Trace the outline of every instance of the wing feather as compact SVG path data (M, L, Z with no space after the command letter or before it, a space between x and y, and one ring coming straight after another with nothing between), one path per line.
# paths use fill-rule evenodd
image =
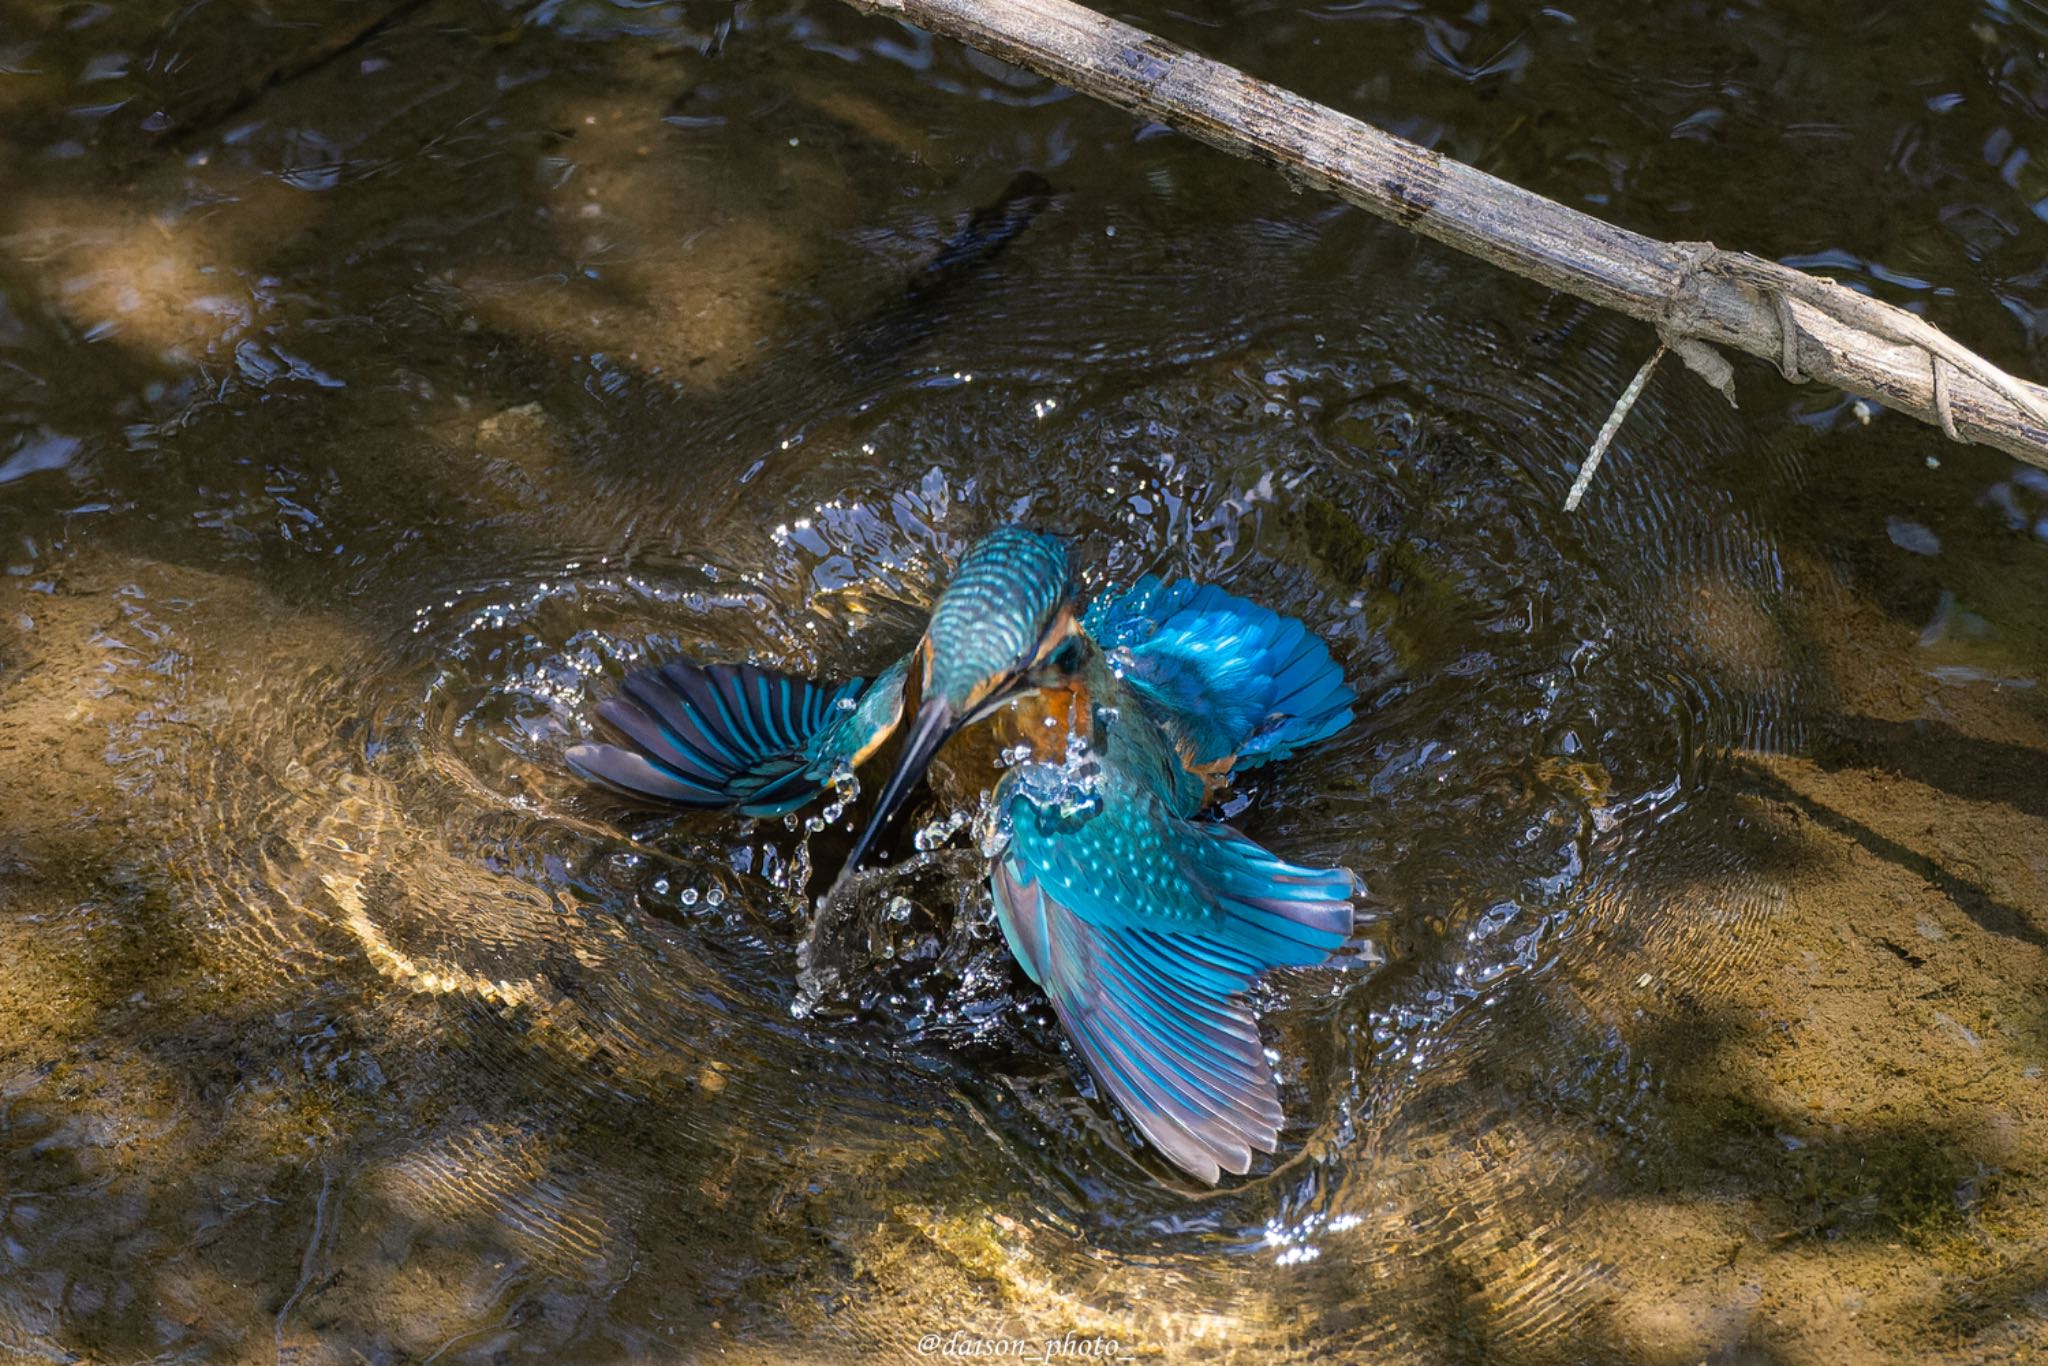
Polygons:
M1106 592L1089 605L1082 627L1113 658L1155 722L1167 731L1195 768L1228 760L1230 768L1243 769L1282 758L1332 736L1350 722L1355 696L1322 640L1300 622L1209 585L1170 582L1148 575L1124 591Z
M995 802L1010 839L991 877L1000 924L1021 965L1045 991L1088 1070L1146 1138L1175 1165L1206 1182L1249 1170L1252 1152L1276 1150L1283 1114L1250 1002L1249 987L1269 967L1319 963L1344 942L1353 928L1349 873L1291 865L1222 825L1183 820L1142 789L1109 773L1094 803L1062 801L1044 766L1026 765L1007 776Z
M579 775L625 794L689 807L736 810L754 816L783 814L814 801L829 786L835 769L869 752L899 722L907 658L869 684L860 678L838 685L814 682L756 666L673 661L628 675L619 695L601 702L596 712L624 744L590 743L569 747L564 759Z

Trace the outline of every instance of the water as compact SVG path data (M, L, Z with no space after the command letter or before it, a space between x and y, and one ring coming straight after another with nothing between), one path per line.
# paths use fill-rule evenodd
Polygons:
M2000 1358L2044 1340L2048 849L2048 478L1743 364L1739 411L1673 368L1652 382L1577 516L1558 510L1579 458L1653 337L957 48L835 8L428 0L351 47L322 6L0 5L0 1345L21 1360L831 1360L981 1339L1115 1338L1120 1353L1409 1360ZM1232 819L1285 856L1360 873L1367 965L1275 977L1263 1002L1290 1123L1279 1156L1217 1192L1188 1188L1099 1105L994 930L968 817L996 759L954 755L846 931L841 972L809 973L809 907L850 843L846 828L652 817L592 798L558 762L624 669L681 653L843 676L895 658L968 540L1012 518L1072 534L1091 583L1153 570L1208 578L1311 622L1364 696L1339 741L1241 788ZM2042 375L2044 16L2033 6L1402 3L1134 11L1168 36L1639 230L1778 256L1914 308L2018 372ZM960 227L987 206L1006 240L959 263Z

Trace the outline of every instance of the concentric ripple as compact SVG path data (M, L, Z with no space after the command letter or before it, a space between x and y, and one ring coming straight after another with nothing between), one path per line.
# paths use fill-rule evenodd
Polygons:
M629 1258L664 1260L647 1231L679 1218L787 1220L790 1179L844 1238L866 1217L925 1229L906 1247L867 1237L863 1254L972 1266L978 1240L994 1236L1050 1321L1082 1318L1081 1268L1100 1258L1232 1309L1232 1334L1283 1321L1297 1276L1321 1287L1311 1338L1385 1350L1429 1336L1347 1339L1340 1322L1395 1323L1417 1297L1532 1352L1567 1341L1611 1275L1560 1210L1627 1156L1648 1064L1631 1040L1633 993L1694 991L1752 961L1772 926L1768 859L1729 834L1756 827L1712 781L1728 756L1768 749L1796 734L1798 671L1775 605L1784 588L1768 538L1658 449L1672 415L1649 403L1613 475L1659 489L1572 522L1554 509L1575 448L1517 423L1516 413L1593 397L1519 386L1511 338L1443 337L1465 362L1488 357L1498 384L1418 383L1418 352L1332 355L1286 332L1047 422L1029 380L991 380L954 406L875 403L842 440L934 454L913 488L828 460L770 464L756 495L777 510L765 562L702 547L570 556L425 590L385 637L305 673L294 648L241 668L242 687L205 697L208 743L192 745L177 860L213 917L206 950L219 970L280 997L319 995L385 1051L447 1062L394 1083L397 1123L351 1161L391 1227L458 1226L540 1278L609 1295ZM844 851L852 820L767 822L636 812L580 787L559 762L626 669L664 658L749 659L820 677L872 671L908 647L952 557L985 526L1018 515L1073 531L1093 582L1152 569L1205 575L1304 618L1329 638L1364 696L1359 723L1327 749L1248 784L1228 808L1248 832L1295 857L1350 865L1366 883L1359 964L1276 977L1263 991L1289 1122L1281 1156L1236 1188L1164 1198L1176 1182L1101 1106L995 934L972 832L977 758L956 758L915 820L917 855L866 875L854 921L813 928L811 898ZM1040 459L990 470L950 450L955 425L1001 428L1024 410ZM1104 1318L1172 1343L1222 1330L1132 1301ZM939 1192L961 1180L1008 1213L990 1227ZM843 1320L853 1339L894 1333L885 1301ZM798 1285L829 1272L802 1256L771 1273ZM1594 330L1583 368L1621 367ZM1686 410L1695 450L1716 419Z
M1494 384L1419 382L1429 354L1361 346L1341 356L1284 331L1151 382L1085 397L1049 419L1035 379L995 375L940 406L895 395L813 442L929 455L914 482L829 459L772 462L750 492L772 529L766 561L699 545L538 559L490 577L425 584L386 629L306 669L304 641L185 682L182 714L204 724L187 748L172 858L209 918L203 949L214 971L257 999L321 1002L386 1063L379 1122L334 1161L385 1232L457 1227L464 1246L499 1248L525 1270L480 1302L486 1320L544 1281L609 1296L633 1258L674 1261L649 1235L677 1220L761 1220L733 1274L795 1287L830 1277L826 1262L768 1252L792 1217L853 1237L864 1218L922 1230L907 1244L864 1238L865 1253L973 1266L977 1216L941 1192L973 1188L1005 1214L995 1229L1047 1314L1080 1313L1082 1267L1101 1257L1233 1309L1235 1334L1282 1320L1297 1275L1319 1284L1325 1336L1419 1295L1532 1349L1566 1340L1608 1274L1556 1214L1626 1146L1643 1062L1628 1043L1630 992L1688 990L1743 967L1769 932L1773 891L1711 782L1726 755L1778 746L1793 734L1798 674L1776 612L1783 586L1768 539L1658 444L1676 418L1648 403L1611 477L1657 490L1569 522L1554 508L1576 448L1516 415L1597 400L1519 383L1513 338L1441 336L1463 371L1488 363ZM673 656L755 660L819 677L871 671L908 646L951 558L981 529L1015 515L1071 531L1094 580L1152 569L1201 574L1302 617L1330 638L1365 699L1359 724L1329 748L1245 787L1233 818L1291 857L1346 863L1363 876L1370 967L1281 975L1265 991L1290 1125L1281 1157L1247 1183L1185 1203L1065 1058L1042 1003L1007 965L967 834L975 776L965 769L913 820L939 848L879 877L833 978L803 983L811 894L845 847L845 829L634 812L581 789L558 761L626 669ZM1168 1343L1211 1331L1134 1301L1110 1316ZM1038 459L986 468L955 437L1024 444ZM1619 372L1596 326L1575 373ZM853 1337L890 1331L886 1302L845 1320ZM1705 407L1682 414L1695 452L1716 423Z

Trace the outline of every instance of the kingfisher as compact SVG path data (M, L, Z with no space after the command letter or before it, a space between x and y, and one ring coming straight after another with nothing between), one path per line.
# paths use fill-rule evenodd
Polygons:
M1293 864L1204 812L1235 775L1329 739L1351 722L1354 696L1324 643L1300 622L1208 585L1148 575L1085 603L1064 540L1014 525L989 533L968 549L912 651L874 678L822 684L751 664L672 662L634 672L596 711L621 742L570 746L564 758L580 776L637 799L758 816L785 815L821 798L908 722L899 756L845 866L856 868L944 746L963 730L992 726L1006 761L989 803L990 884L996 916L1014 958L1047 998L1090 1075L1165 1159L1206 1184L1249 1171L1254 1151L1276 1153L1283 1115L1249 992L1268 969L1320 965L1351 938L1357 882L1347 870Z

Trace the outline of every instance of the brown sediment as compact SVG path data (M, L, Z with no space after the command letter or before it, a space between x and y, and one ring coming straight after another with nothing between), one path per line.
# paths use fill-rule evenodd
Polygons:
M2037 543L1988 504L2007 468L1849 424L1784 457L1728 415L1646 400L1599 485L1617 524L1546 522L1571 463L1527 371L1615 378L1614 340L1543 299L1461 290L1445 266L1336 220L1312 231L1165 143L1048 98L1040 114L923 84L920 67L758 42L732 64L534 30L485 47L455 14L358 49L422 69L412 114L362 98L359 63L338 61L263 96L265 126L352 131L328 189L288 185L279 148L114 167L68 111L76 63L1 81L0 329L7 430L73 453L0 487L0 1036L0 1341L93 1359L347 1360L508 1353L826 1361L913 1350L922 1332L1119 1338L1138 1359L2004 1361L2040 1351L2048 1260L2048 787L2048 595ZM1384 972L1276 978L1266 1019L1296 1125L1274 1170L1217 1196L1177 1192L1086 1085L989 924L978 851L903 886L909 917L877 926L855 990L803 1022L788 1012L803 900L779 882L799 832L596 810L552 760L549 696L584 704L627 664L601 644L866 671L910 645L950 543L1020 507L1077 533L1090 566L1202 573L1314 619L1365 698L1339 744L1259 776L1246 827L1286 855L1359 863ZM1019 375L852 397L817 386L802 338L870 315L1016 158L1063 147L1062 204L1000 261L1029 287L949 301L947 322ZM1492 903L1515 896L1558 921L1500 993L1438 1023L1412 1060L1373 1033L1440 987ZM1609 172L1612 149L1556 110L1502 157ZM658 118L690 79L762 94L752 127L684 127ZM934 764L939 803L967 810L995 773L993 729ZM1294 337L1364 296L1399 335ZM1724 536L1692 547L1627 514L1677 502ZM1582 852L1589 872L1548 903L1528 888L1561 869L1522 850ZM1221 294L1213 263L1253 256L1269 272L1254 298ZM1798 729L1783 745L1734 743L1743 709ZM1942 538L1938 558L1885 539L1894 513ZM1284 1266L1267 1224L1348 1215L1310 1229ZM1512 400L1492 427L1453 399L1483 386ZM24 129L79 134L85 155L46 158ZM1705 758L1670 737L1692 719L1723 724ZM984 77L942 50L926 63L954 86ZM462 153L478 107L506 123ZM345 385L291 377L278 348ZM1765 574L1727 547L1751 527Z

